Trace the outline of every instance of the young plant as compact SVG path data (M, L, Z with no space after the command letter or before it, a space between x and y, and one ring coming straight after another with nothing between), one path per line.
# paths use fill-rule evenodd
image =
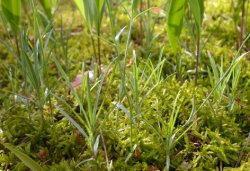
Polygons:
M85 75L84 79L81 86L81 92L80 96L77 91L72 85L69 78L66 74L59 62L54 58L55 63L61 75L72 92L76 101L80 108L79 114L64 100L58 96L54 95L58 100L60 100L67 109L71 111L69 113L61 107L56 105L56 107L64 116L66 118L75 126L82 135L86 141L88 147L92 154L91 158L79 163L78 166L85 163L87 161L96 160L97 158L98 149L100 138L100 133L99 116L102 109L102 103L100 106L99 98L100 100L101 91L103 83L111 65L114 63L110 63L110 64L101 76L100 80L92 86L89 79L89 75ZM92 91L97 89L95 95L95 99L92 98ZM88 105L85 108L85 102ZM84 66L83 68L83 75L84 73Z

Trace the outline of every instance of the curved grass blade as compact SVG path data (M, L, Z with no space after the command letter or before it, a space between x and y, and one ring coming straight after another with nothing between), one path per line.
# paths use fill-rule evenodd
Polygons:
M63 117L65 117L73 124L84 137L86 139L88 139L89 138L87 134L81 126L71 117L61 108L58 106L55 107L65 116Z
M33 171L44 171L44 169L36 162L27 155L15 147L10 144L6 143L2 143L4 147L6 147L8 149L18 157L25 165Z

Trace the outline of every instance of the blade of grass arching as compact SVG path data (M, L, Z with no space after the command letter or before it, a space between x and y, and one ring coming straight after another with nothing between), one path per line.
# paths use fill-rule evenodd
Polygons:
M21 16L21 0L1 0L1 6L3 14L7 20L9 22L13 32L15 33L13 34L17 34L19 29L19 24Z
M43 169L40 165L27 155L20 150L10 144L6 143L1 143L4 147L8 149L18 157L25 165L26 166L33 171L45 171L45 169Z
M174 50L176 50L178 46L178 41L182 30L184 13L186 8L186 1L188 0L172 0L170 6L169 12L168 13L167 30L168 35L170 43Z
M199 118L198 118L195 120L186 128L183 126L181 130L180 128L176 133L176 134L181 131L184 131L177 137L176 138L173 144L174 145L179 142L179 140L183 137L185 133L191 129L196 122L198 122Z
M84 108L82 102L81 104L81 99L77 93L75 89L72 85L69 78L58 61L54 56L53 59L59 71L59 72L62 76L65 81L67 86L70 88L74 95L80 107L80 109L83 113L84 118L87 123L88 127L90 126L89 120L87 116L87 114Z
M128 109L120 103L118 102L113 101L112 104L116 106L117 108L121 110L129 117L130 117L130 113Z
M50 94L61 102L64 103L62 104L68 108L66 109L70 109L71 114L75 114L73 115L78 119L79 123L83 125L87 131L84 132L88 132L86 133L90 132L89 125L86 125L86 123L82 118L74 109L75 108L73 108L64 100L58 96L52 93Z
M81 126L71 117L61 108L58 106L55 107L71 122L78 130L85 138L86 139L88 139L88 135L87 134Z

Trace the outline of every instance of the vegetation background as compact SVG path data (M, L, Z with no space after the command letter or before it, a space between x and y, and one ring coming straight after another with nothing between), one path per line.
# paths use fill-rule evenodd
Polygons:
M71 0L1 0L0 51L0 170L68 171L72 170L143 170L147 171L172 170L184 171L189 170L250 171L250 64L249 59L250 41L249 0L155 0Z

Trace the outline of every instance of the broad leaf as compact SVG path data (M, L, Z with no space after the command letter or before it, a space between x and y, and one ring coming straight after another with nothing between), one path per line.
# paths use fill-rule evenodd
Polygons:
M11 27L13 32L16 34L17 34L19 29L19 25L21 14L21 0L3 0L1 1L1 5L2 11L4 16L10 24Z
M2 143L4 146L5 147L8 149L18 157L25 165L33 171L44 171L44 169L36 162L27 155L20 150L10 144L4 143Z
M169 40L172 47L176 50L178 46L178 42L182 29L183 23L183 19L186 6L186 1L188 0L172 0L170 6L169 12L168 14L167 29Z
M203 20L204 6L204 0L188 0L191 11L194 17L195 22L197 30L198 35L200 34L202 21Z

